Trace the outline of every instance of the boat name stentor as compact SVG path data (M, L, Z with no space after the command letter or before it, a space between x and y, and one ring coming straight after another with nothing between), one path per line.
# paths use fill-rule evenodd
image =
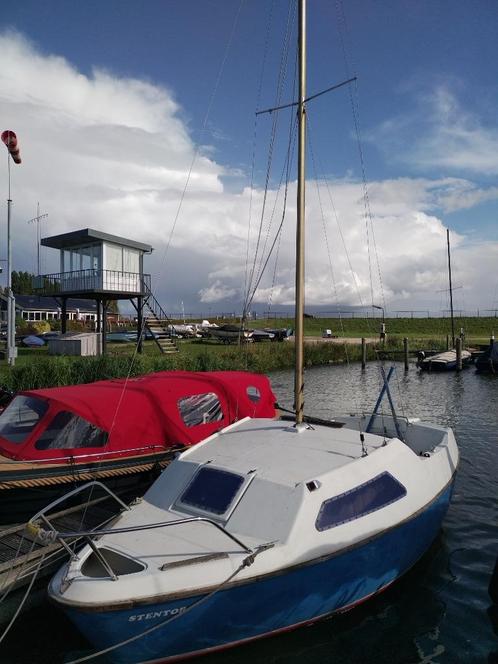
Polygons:
M144 613L131 615L128 619L129 622L131 622L161 618L172 616L183 613L187 608L187 606L182 606L177 608Z

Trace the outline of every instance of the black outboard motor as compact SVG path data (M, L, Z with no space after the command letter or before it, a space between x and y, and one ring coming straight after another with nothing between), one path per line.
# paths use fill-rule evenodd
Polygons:
M425 359L426 355L424 351L422 350L417 352L417 364L419 367L424 359Z

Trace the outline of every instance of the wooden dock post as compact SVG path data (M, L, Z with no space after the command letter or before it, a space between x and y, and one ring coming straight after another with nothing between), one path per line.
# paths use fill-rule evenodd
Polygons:
M461 371L462 369L462 345L461 338L457 337L455 341L456 345L456 367L457 371Z
M404 370L408 372L409 366L409 354L408 339L406 336L403 340L404 360Z
M446 351L450 350L449 349L449 336L447 333L446 338Z
M361 362L362 370L364 370L366 366L366 340L365 338L361 338Z

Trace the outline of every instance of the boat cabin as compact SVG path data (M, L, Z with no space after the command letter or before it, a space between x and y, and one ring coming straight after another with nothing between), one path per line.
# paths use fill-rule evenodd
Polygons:
M100 381L95 383L45 389L23 391L16 396L0 416L0 454L11 459L33 462L47 460L64 462L71 458L73 462L88 461L89 454L95 462L99 458L112 458L126 454L149 454L154 450L163 450L191 445L240 418L247 416L275 416L275 399L267 378L261 375L242 372L169 372L165 371L134 378Z

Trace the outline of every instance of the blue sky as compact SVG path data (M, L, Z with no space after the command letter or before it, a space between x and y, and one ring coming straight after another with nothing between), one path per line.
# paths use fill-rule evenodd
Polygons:
M24 163L14 174L14 200L21 230L13 250L17 269L32 269L36 250L22 221L35 215L37 200L48 214L47 235L88 226L150 242L156 249L150 268L165 306L175 311L182 300L190 309L235 310L240 303L245 275L247 223L251 212L250 255L254 246L265 175L270 117L258 118L255 143L255 108L273 105L284 33L295 3L282 0L179 0L136 2L105 0L98 2L4 0L0 30L4 64L0 79L0 109L6 127L18 132ZM376 251L366 234L361 202L363 187L349 92L344 88L309 104L313 156L321 171L315 174L311 154L308 163L310 218L308 252L310 305L355 305L383 301L387 308L446 308L438 291L444 287L444 227L452 228L455 270L464 286L459 296L462 309L497 307L498 187L498 4L490 1L349 1L309 1L309 94L357 74L358 85L353 92L359 116ZM292 302L292 219L287 220L278 260L255 298L264 308ZM269 191L276 198L290 115L282 112ZM198 143L201 147L170 245L166 248L187 174ZM291 100L295 57L292 44L281 101ZM44 258L46 271L57 269L48 253ZM267 218L264 233L271 236L276 225ZM251 168L254 148L256 168L251 192ZM323 177L320 196L313 179ZM164 274L182 274L173 284Z

